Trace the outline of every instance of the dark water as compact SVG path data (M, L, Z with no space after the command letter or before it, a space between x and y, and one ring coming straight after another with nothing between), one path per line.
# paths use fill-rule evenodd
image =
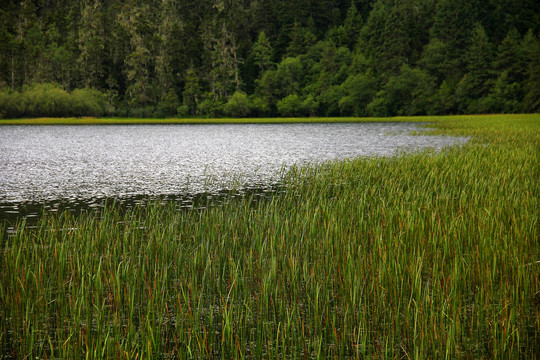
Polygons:
M402 150L415 150L430 147L438 149L467 141L463 138L409 135L411 131L424 129L421 125L393 123L361 123L353 124L159 125L95 126L0 126L0 219L37 215L43 204L50 212L62 207L74 209L100 207L107 198L123 202L137 202L152 197L189 200L196 194L216 194L232 186L242 189L268 189L276 186L281 172L292 165L363 156L387 156Z

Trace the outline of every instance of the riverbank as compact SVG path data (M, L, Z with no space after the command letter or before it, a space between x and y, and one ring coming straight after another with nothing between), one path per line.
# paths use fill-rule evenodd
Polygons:
M534 358L539 351L540 317L540 277L538 226L540 115L491 116L430 118L439 134L472 136L471 143L438 152L427 151L385 158L351 160L292 170L281 180L287 190L258 201L251 196L226 200L217 205L179 212L173 204L154 204L122 213L113 207L106 208L99 217L92 213L77 216L67 213L43 216L36 228L25 228L23 223L3 246L0 262L0 312L5 320L0 325L0 352L12 357L197 358Z
M145 118L95 118L91 117L73 118L41 118L19 119L0 119L0 125L107 125L152 124L268 124L275 123L279 124L288 123L327 123L374 122L436 122L452 120L479 119L485 118L494 119L521 119L534 117L534 114L511 114L507 115L468 115L446 116L427 116L405 117L385 117L381 118L371 117L364 118L352 117L320 117L298 118L163 118L159 119Z

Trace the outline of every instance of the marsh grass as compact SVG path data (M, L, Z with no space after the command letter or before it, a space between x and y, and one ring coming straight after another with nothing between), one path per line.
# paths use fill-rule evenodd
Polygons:
M122 211L110 205L99 214L74 215L67 212L43 216L34 230L21 223L3 245L0 260L0 352L4 358L256 358L282 359L343 358L374 359L535 358L540 350L540 244L538 240L538 154L540 116L530 115L519 117L459 117L432 119L438 133L472 136L473 140L465 146L392 157L349 160L290 170L281 180L287 190L255 202L254 193L185 211L178 211L174 203L155 203Z
M298 118L154 118L109 118L81 117L61 118L39 118L17 119L0 119L0 125L120 125L153 124L273 124L296 123L339 123L362 122L425 122L424 117L397 117L375 118L339 117L320 117Z

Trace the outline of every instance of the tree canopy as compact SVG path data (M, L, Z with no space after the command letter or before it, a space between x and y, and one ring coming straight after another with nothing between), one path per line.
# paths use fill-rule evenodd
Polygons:
M537 0L271 0L141 0L128 2L119 0L23 0L0 2L0 117L82 115L153 116L199 115L224 116L377 116L465 113L518 112L540 112L539 58L540 4ZM50 106L32 104L33 98L43 100L51 95ZM91 95L82 103L81 94Z

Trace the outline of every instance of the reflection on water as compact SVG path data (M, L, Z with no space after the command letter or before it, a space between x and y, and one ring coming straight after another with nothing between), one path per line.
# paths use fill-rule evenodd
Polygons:
M284 192L284 188L277 185L270 185L262 188L224 189L211 192L191 193L172 195L162 195L158 196L138 195L127 197L92 198L76 200L61 199L54 201L37 202L35 201L15 203L0 203L0 226L3 220L8 222L7 235L13 233L15 223L22 218L26 219L26 224L35 225L42 214L47 213L56 213L66 211L74 213L98 211L107 206L117 207L123 211L136 207L144 207L150 203L172 203L177 211L192 210L201 210L217 204L223 204L228 199L249 196L253 204Z
M422 129L421 125L397 123L351 123L347 124L263 124L241 125L160 125L98 126L0 126L0 218L16 218L22 215L37 216L44 204L49 212L60 208L75 209L100 207L106 199L115 199L121 203L132 204L154 197L190 202L189 197L199 193L213 194L225 190L232 184L239 189L252 188L266 189L276 185L281 172L294 164L303 164L363 156L389 156L400 150L415 150L431 147L436 149L467 141L467 139L435 136L412 136L409 132Z

